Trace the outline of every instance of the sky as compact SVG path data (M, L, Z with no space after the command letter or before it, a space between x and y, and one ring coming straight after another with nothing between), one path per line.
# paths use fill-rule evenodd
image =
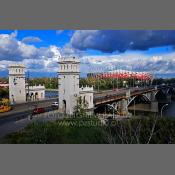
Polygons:
M32 77L56 77L58 69L58 59L62 56L76 56L80 58L81 65L80 69L82 77L88 73L97 72L105 72L117 69L142 72L142 71L151 73L159 77L175 77L175 30L0 30L0 76L8 76L8 68L9 64L18 63L24 64Z

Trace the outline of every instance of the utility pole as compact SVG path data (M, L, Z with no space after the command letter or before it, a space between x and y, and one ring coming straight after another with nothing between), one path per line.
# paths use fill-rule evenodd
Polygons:
M117 91L118 89L118 75L119 75L117 70Z
M99 74L98 76L98 92L99 90Z
M115 88L114 83L114 67L112 67L112 71L113 83L113 89L114 91L114 86Z
M134 118L135 116L135 98L134 100Z
M28 70L27 77L27 84L28 92L27 101L29 101L29 95L30 97L29 92L29 77L30 75Z
M167 104L166 104L162 106L161 111L161 119L163 115L162 116L163 112L163 109L167 106L169 105Z

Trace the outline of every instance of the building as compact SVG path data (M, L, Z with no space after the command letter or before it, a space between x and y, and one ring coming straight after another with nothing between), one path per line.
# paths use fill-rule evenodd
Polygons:
M45 98L45 87L40 85L38 86L28 86L26 83L25 70L25 66L24 66L20 64L14 64L9 66L9 99L12 105L13 104L20 103L24 103L28 101L32 101L41 100Z
M36 86L37 85L33 86L29 86L29 88L27 85L26 90L26 100L29 101L34 101L41 100L45 98L45 87L44 85L40 85Z
M76 105L77 105L79 96L82 99L87 102L87 109L93 108L93 87L85 87L79 88L80 67L80 62L78 58L74 57L64 57L66 58L61 57L59 60L59 69L58 73L59 77L58 81L59 93L59 108L60 112L69 114L73 114Z
M80 95L80 96L82 100L86 105L86 108L89 109L93 109L94 106L93 101L93 87L91 87L85 86L87 87L82 87L79 89Z
M79 63L80 63L78 59L74 57L70 57L64 58L63 57L59 59L59 72L58 70L59 77L58 82L59 82L58 86L59 90L59 108L60 112L71 114L73 113L75 105L77 104L77 98L79 95L79 73L80 75L79 67Z
M128 79L134 79L144 81L152 81L153 79L153 75L147 72L138 72L123 70L116 70L107 72L103 73L105 72L95 73L90 73L86 76L89 77L99 78L106 79L110 78L123 79L121 80Z
M19 65L15 64L17 65L13 64L15 65L10 65L9 68L9 97L10 101L12 104L17 103L21 103L26 102L26 95L25 78L25 67L23 65Z

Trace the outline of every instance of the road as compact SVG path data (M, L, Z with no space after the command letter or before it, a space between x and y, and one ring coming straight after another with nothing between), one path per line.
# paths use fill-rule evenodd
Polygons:
M45 110L46 112L51 111L53 110L51 106L52 102L54 102L58 99L52 98L54 99L49 99L41 101L36 102L32 102L21 104L15 105L11 111L4 113L0 113L0 126L6 123L19 120L26 118L30 115L31 115L34 108L36 107L40 107L45 108Z
M6 113L1 113L0 116L0 138L1 138L8 134L19 131L25 127L30 123L37 120L42 121L50 121L57 120L60 116L61 115L57 112L59 111L54 109L51 107L52 102L54 102L58 100L54 98L53 99L49 99L41 101L27 103L15 105L12 110ZM31 115L33 110L36 106L45 108L45 113L33 116L33 120L29 120L29 115ZM53 115L54 114L56 115Z
M45 122L59 120L57 119L62 119L63 117L64 116L60 114L59 115L58 110L55 110L41 114L33 116L32 120L27 117L22 118L17 120L12 120L14 119L10 118L11 120L4 122L6 123L1 123L0 128L0 138L2 138L7 135L15 132L21 131L23 129L29 124L33 122L38 121Z

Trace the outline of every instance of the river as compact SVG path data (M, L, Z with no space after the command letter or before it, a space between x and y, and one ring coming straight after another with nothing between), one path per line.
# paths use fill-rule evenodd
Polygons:
M163 116L170 117L171 117L175 118L175 101L172 102L172 103L167 106L163 112Z
M45 98L51 98L58 97L58 92L56 91L47 91L46 89L45 94Z

